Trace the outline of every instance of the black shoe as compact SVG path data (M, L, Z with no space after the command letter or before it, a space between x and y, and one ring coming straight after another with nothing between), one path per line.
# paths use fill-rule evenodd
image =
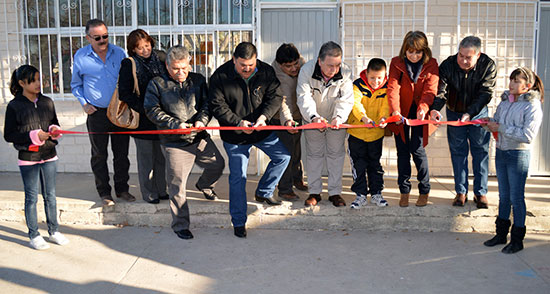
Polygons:
M136 199L133 195L126 191L124 192L119 193L116 195L118 199L119 198L120 198L129 202L134 202Z
M186 230L175 231L176 235L180 238L183 239L193 239L194 237L190 230L186 229Z
M242 227L234 227L234 235L240 238L246 238L247 234L246 229L243 225Z
M273 196L271 197L263 197L256 195L255 196L255 200L259 202L265 202L270 205L280 205L283 203L279 200L276 200Z
M526 227L520 227L512 226L511 233L511 240L509 244L505 246L502 250L502 252L508 254L512 254L522 250L524 248L523 244L523 240L525 235L526 229Z
M159 204L160 202L160 200L158 199L155 199L151 200L147 200L145 201L151 204Z
M492 239L488 240L483 243L485 246L492 247L501 244L506 244L507 240L507 236L511 225L511 221L510 220L502 219L497 217L496 222L495 220L496 228L496 234Z
M159 199L162 200L168 200L170 198L168 194L164 195L159 196Z
M198 190L202 192L205 199L210 200L216 200L218 199L217 195L213 189L206 188L204 189L200 189L197 184L195 186Z

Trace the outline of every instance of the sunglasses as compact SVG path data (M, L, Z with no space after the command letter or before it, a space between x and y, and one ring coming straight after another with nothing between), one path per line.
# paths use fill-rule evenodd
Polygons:
M102 36L94 36L96 37L89 35L87 36L89 36L97 42L101 40L101 39L106 40L104 39L108 39L109 35L107 34L106 34Z

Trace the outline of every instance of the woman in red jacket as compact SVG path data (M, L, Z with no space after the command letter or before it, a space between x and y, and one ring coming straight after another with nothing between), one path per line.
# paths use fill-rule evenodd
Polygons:
M393 58L390 65L388 87L388 99L392 115L396 115L411 119L426 119L431 105L437 92L439 78L437 61L432 56L426 36L422 31L409 31L405 37L399 55ZM410 157L412 156L417 169L418 186L420 194L415 206L427 206L430 189L428 163L428 159L424 148L427 144L428 138L428 125L411 127L405 124L399 124L390 127L394 133L398 158L398 182L401 195L399 203L400 207L408 207L409 201L411 170Z

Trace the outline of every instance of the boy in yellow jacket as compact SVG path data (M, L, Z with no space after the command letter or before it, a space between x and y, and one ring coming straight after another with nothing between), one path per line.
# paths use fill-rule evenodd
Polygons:
M386 94L387 88L386 64L384 60L377 58L372 58L368 64L367 68L360 73L360 77L353 82L354 98L354 105L348 119L348 123L354 125L364 124L369 125L380 124L375 128L352 128L348 129L349 136L348 141L348 151L351 161L352 171L354 182L350 189L356 193L356 198L351 204L351 208L358 209L368 204L367 195L371 193L371 203L381 206L387 206L388 204L381 194L384 187L383 175L384 171L380 163L380 159L382 154L385 122L389 114L389 106Z

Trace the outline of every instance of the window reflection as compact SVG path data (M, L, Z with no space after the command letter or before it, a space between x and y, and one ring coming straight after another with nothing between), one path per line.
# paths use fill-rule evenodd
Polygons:
M233 49L240 41L252 41L252 27L246 31L229 30L220 31L215 25L251 24L253 20L252 10L253 0L37 0L17 0L17 8L20 13L19 21L23 31L24 54L27 61L40 69L43 92L51 94L70 94L71 90L70 86L73 57L77 50L88 44L84 32L85 23L92 18L102 19L110 29L110 42L124 48L126 47L126 35L137 26L149 32L156 41L156 49L167 51L172 45L181 44L189 48L192 58L191 63L193 70L209 77L217 67L231 59ZM133 12L137 18L137 24L132 23ZM62 30L51 30L56 28L57 23ZM196 25L201 25L200 31L196 30Z

